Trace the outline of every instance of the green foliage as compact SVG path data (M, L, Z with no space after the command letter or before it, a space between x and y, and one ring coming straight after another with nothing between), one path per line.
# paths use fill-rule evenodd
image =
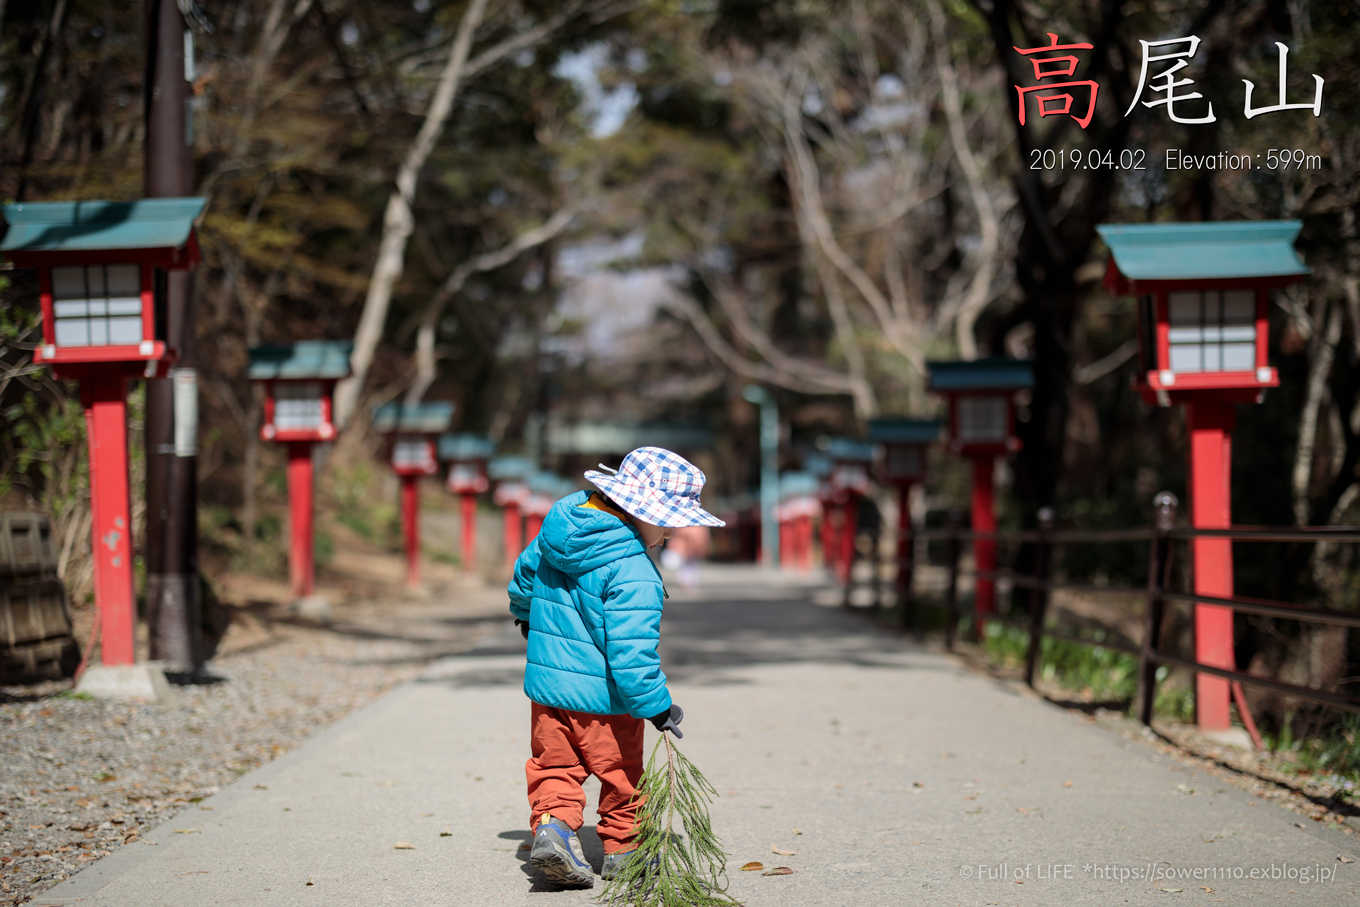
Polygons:
M716 789L678 749L665 732L654 747L638 787L637 797L643 800L637 818L638 844L636 854L605 887L597 899L609 907L724 907L740 904L726 894L725 853L712 829L707 806L717 794ZM658 754L664 746L665 761L658 764ZM685 833L677 833L677 818Z
M1131 700L1137 689L1138 660L1134 656L1099 645L1105 638L1102 631L1095 631L1090 645L1045 637L1041 644L1039 674L1046 680L1091 697L1094 701L1118 701ZM984 645L989 657L1009 665L1024 664L1029 642L1029 633L1025 630L996 622L989 622L984 635Z
M335 547L334 538L328 533L319 530L314 533L314 559L316 567L325 567L333 561L335 553Z
M1317 734L1296 738L1292 713L1283 723L1277 736L1266 735L1265 741L1268 748L1278 755L1283 755L1286 759L1282 766L1288 772L1337 775L1339 779L1352 781L1348 790L1355 791L1355 782L1360 782L1360 715L1348 714L1339 722Z
M334 468L328 471L328 486L337 506L336 517L340 523L368 541L387 543L392 542L400 533L400 516L396 505L377 492L381 482L369 463L360 460L351 468Z

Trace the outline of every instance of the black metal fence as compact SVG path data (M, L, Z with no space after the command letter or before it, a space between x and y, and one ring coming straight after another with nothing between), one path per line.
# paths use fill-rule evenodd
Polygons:
M1239 613L1360 629L1360 613L1238 596L1219 598L1171 589L1174 542L1217 537L1238 542L1360 543L1360 527L1309 527L1294 529L1239 527L1212 530L1175 527L1177 499L1165 491L1155 498L1155 516L1149 527L1124 530L1080 531L1053 529L1053 512L1046 508L1038 514L1038 529L1012 532L974 532L963 528L956 513L944 528L916 530L913 543L943 543L947 582L942 600L932 601L916 595L913 582L916 559L910 552L902 564L906 587L898 590L906 628L917 627L919 606L938 607L945 611L945 646L953 648L960 620L993 621L1021 628L1029 633L1024 679L1032 688L1045 637L1125 652L1139 659L1137 715L1144 724L1152 723L1158 667L1165 664L1229 679L1245 725L1257 736L1241 690L1242 683L1268 688L1306 700L1360 714L1360 698L1203 663L1167 652L1161 646L1166 603L1217 605ZM1097 642L1047 623L1050 593L1058 590L1101 595L1120 593L1145 595L1142 642L1136 645L1109 639ZM1050 566L1053 549L1060 546L1146 542L1149 551L1146 589L1052 580ZM1012 588L1029 589L1027 614L978 614L959 605L960 576L1011 582ZM1010 568L982 571L961 569L964 547L975 540L990 540L1017 551L1020 545L1030 545L1032 569L1021 573Z

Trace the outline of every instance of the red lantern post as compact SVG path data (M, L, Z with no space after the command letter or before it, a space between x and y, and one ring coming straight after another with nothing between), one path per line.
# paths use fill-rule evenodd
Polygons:
M788 472L780 476L780 502L776 512L781 538L780 550L783 561L801 571L811 570L812 565L812 520L821 513L822 505L818 499L819 483L815 476L807 472Z
M419 477L437 474L436 437L448 429L453 413L453 403L439 401L409 405L393 403L382 406L375 412L373 424L376 431L389 435L390 465L401 481L402 522L407 564L405 584L408 589L419 588L420 579Z
M1231 441L1236 404L1262 401L1266 388L1278 386L1278 375L1268 362L1269 291L1298 281L1309 272L1292 247L1302 225L1297 221L1115 225L1097 228L1111 251L1104 282L1113 294L1138 298L1140 361L1137 386L1148 403L1163 406L1184 402L1190 437L1190 483L1192 522L1196 528L1222 529L1231 526ZM1202 538L1192 541L1195 593L1229 599L1234 593L1231 540ZM1212 605L1196 605L1196 659L1203 664L1234 669L1232 610ZM1197 720L1202 729L1218 731L1230 728L1230 684L1226 679L1200 673L1196 681Z
M290 593L295 603L315 595L313 445L334 440L337 433L332 418L332 400L335 383L351 374L349 362L353 344L347 341L300 341L294 344L261 346L250 349L249 379L264 384L264 421L259 434L263 440L286 444L288 453L287 477L290 511Z
M476 525L476 496L487 491L490 487L486 465L494 450L494 442L482 435L464 433L442 436L439 442L439 458L449 464L446 489L460 497L462 522L461 533L461 559L465 570L472 571L476 569L477 530Z
M95 599L100 615L103 666L128 669L135 664L135 607L126 420L126 382L137 377L164 377L176 354L165 342L167 272L191 269L201 258L192 224L205 204L200 198L162 198L123 203L97 201L5 204L4 214L9 226L0 250L15 267L37 269L44 342L34 353L34 363L50 365L56 377L80 381L89 448Z
M504 530L503 539L505 567L511 570L524 545L523 534L523 507L531 495L526 479L537 470L533 461L526 457L518 456L501 456L491 460L488 465L488 477L496 483L492 499L503 511Z
M868 439L880 447L879 476L881 483L898 488L898 516L895 582L897 601L905 607L910 594L913 567L912 552L912 529L910 507L910 492L913 485L925 479L927 447L940 439L942 425L935 420L885 418L870 420L868 424Z
M838 438L831 441L827 454L831 462L831 469L828 481L832 502L841 509L843 517L838 536L832 544L836 574L842 585L848 589L851 579L857 532L859 502L869 491L873 450L872 446L852 439Z
M994 533L996 529L995 497L993 480L996 458L1019 450L1021 445L1015 433L1014 394L1033 385L1032 367L1028 361L998 358L971 361L927 362L930 389L948 398L950 417L950 451L970 459L972 466L972 487L971 492L972 530L976 533ZM996 542L992 539L974 539L974 558L977 574L974 596L974 611L977 616L976 631L980 638L988 615L995 612L995 579L988 575L996 571Z

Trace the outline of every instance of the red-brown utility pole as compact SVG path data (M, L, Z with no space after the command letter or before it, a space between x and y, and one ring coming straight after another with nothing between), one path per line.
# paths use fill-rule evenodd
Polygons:
M168 339L180 355L168 378L147 380L145 435L147 473L145 550L147 582L145 591L151 658L165 662L169 673L196 674L202 665L200 584L198 571L196 501L197 418L196 354L192 284L187 270L163 273ZM186 60L187 28L176 0L146 0L147 59L145 89L146 134L145 189L146 197L181 197L191 195L194 187L189 103L190 60Z

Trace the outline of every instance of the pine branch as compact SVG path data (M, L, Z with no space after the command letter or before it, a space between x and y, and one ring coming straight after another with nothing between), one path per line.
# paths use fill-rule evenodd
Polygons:
M674 745L669 734L663 734L651 754L635 795L639 800L637 852L606 885L597 899L609 907L740 907L740 903L726 894L725 853L711 826L707 805L718 795L716 789ZM666 763L658 765L658 753L665 744ZM683 836L675 830L677 816L684 830Z

